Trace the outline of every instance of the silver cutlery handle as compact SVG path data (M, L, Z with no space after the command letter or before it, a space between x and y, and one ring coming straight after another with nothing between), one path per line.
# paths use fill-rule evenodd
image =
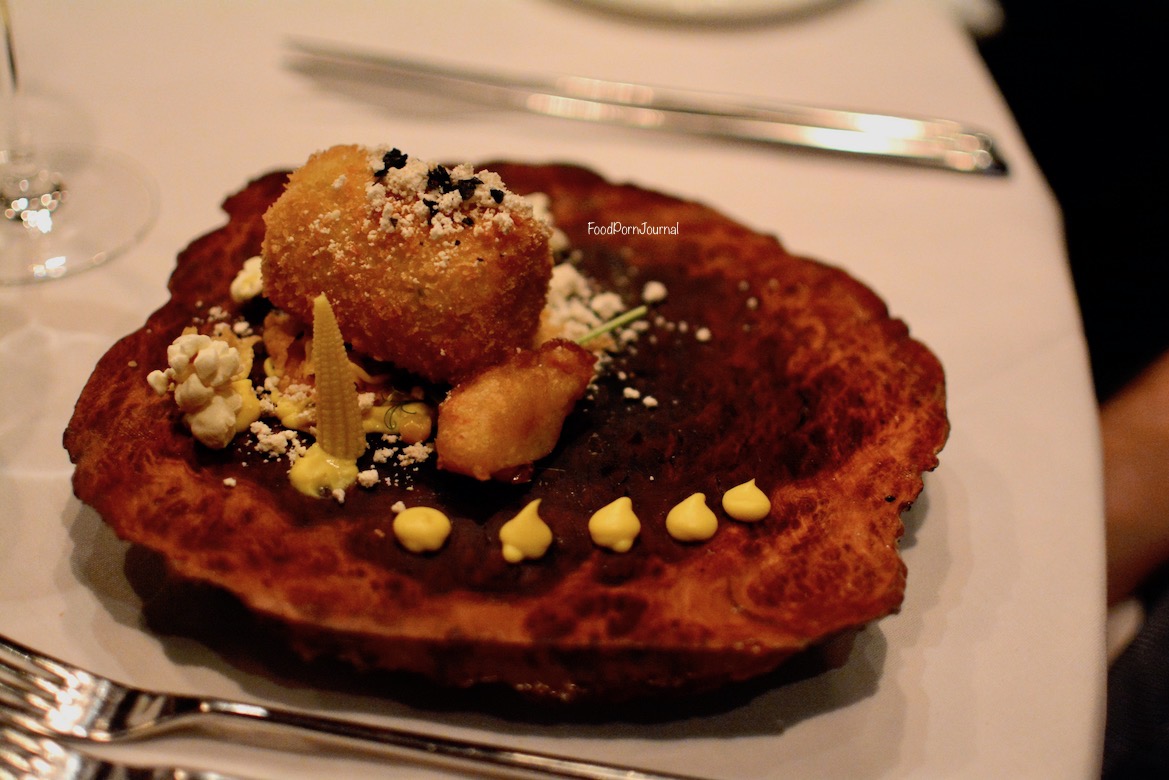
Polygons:
M626 126L880 158L967 173L1004 174L1008 171L990 136L950 120L907 117L788 104L764 103L739 97L572 76L546 77L521 77L427 62L376 52L364 52L329 43L296 39L289 44L309 72L325 72L344 77L383 79L396 85L424 87L476 102L504 106L547 116Z
M464 740L378 726L223 700L202 700L197 708L200 714L219 716L224 724L260 724L293 729L348 747L373 748L422 758L429 763L445 763L464 768L489 766L518 776L573 778L580 780L698 780L679 775L659 773L531 751L520 750Z

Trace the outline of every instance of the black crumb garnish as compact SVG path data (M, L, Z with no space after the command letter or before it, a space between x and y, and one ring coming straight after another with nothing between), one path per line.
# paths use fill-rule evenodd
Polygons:
M384 154L382 160L383 168L375 173L375 178L382 178L392 169L400 169L404 167L409 156L396 148L394 148Z
M427 198L423 198L422 201L427 208L429 212L429 217L433 217L437 214L439 209L436 201Z
M482 184L482 180L474 176L469 178L460 180L456 183L457 190L464 201L469 200L472 198L478 186Z
M492 188L489 192L492 199L498 204L502 203L504 196L504 192L501 190Z
M445 194L453 191L454 187L451 180L450 171L445 167L440 165L432 167L428 172L427 179L427 190L437 190L441 193Z
M469 216L465 216L461 221L464 226L470 227L474 225L474 220Z

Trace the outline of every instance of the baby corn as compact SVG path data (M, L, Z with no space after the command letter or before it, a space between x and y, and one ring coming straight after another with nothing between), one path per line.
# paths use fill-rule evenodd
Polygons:
M316 379L317 427L317 441L325 452L333 457L354 460L364 452L366 444L353 372L332 307L326 296L322 293L314 300L313 339L313 360Z

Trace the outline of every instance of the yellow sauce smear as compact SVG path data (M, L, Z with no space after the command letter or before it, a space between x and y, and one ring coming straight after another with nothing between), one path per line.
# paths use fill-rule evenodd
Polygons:
M717 517L707 505L705 495L701 493L695 493L672 508L666 516L666 531L677 541L703 541L711 538L716 533L718 525Z
M732 488L725 493L722 500L723 509L734 519L746 522L754 522L762 519L770 513L771 507L770 501L766 494L756 486L755 479L749 481Z
M553 535L551 530L538 514L540 499L535 499L526 505L517 515L502 526L499 533L503 557L510 563L518 563L526 559L537 559L543 556L553 541Z
M246 377L242 379L237 379L232 382L232 387L235 393L240 397L241 405L236 414L235 430L238 434L247 430L251 424L259 419L261 415L261 405L251 381Z
M309 429L312 424L313 417L307 396L292 398L276 390L272 390L269 395L275 406L275 414L281 425L287 428L304 431ZM268 371L271 360L265 362L265 368L269 376L276 376L274 372Z
M630 497L622 497L610 503L593 514L588 523L588 528L594 543L620 553L629 551L640 531L640 523L632 508L632 503Z
M332 495L353 485L357 478L358 470L355 460L335 457L329 454L318 444L314 443L292 466L289 473L290 482L300 492L313 497Z
M437 551L443 546L451 531L451 522L445 514L434 508L420 506L408 508L398 513L393 520L392 529L399 543L409 551L415 553L421 553Z
M399 435L402 440L411 443L423 442L430 437L433 426L433 415L430 407L422 401L410 401L399 404L373 406L366 412L362 422L364 431L368 433L389 434Z

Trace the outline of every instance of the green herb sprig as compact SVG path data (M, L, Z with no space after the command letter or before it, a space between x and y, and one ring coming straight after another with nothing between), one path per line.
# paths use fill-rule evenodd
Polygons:
M591 331L576 339L576 343L582 346L588 342L598 337L643 317L648 313L648 306L640 305L623 313L599 326Z

